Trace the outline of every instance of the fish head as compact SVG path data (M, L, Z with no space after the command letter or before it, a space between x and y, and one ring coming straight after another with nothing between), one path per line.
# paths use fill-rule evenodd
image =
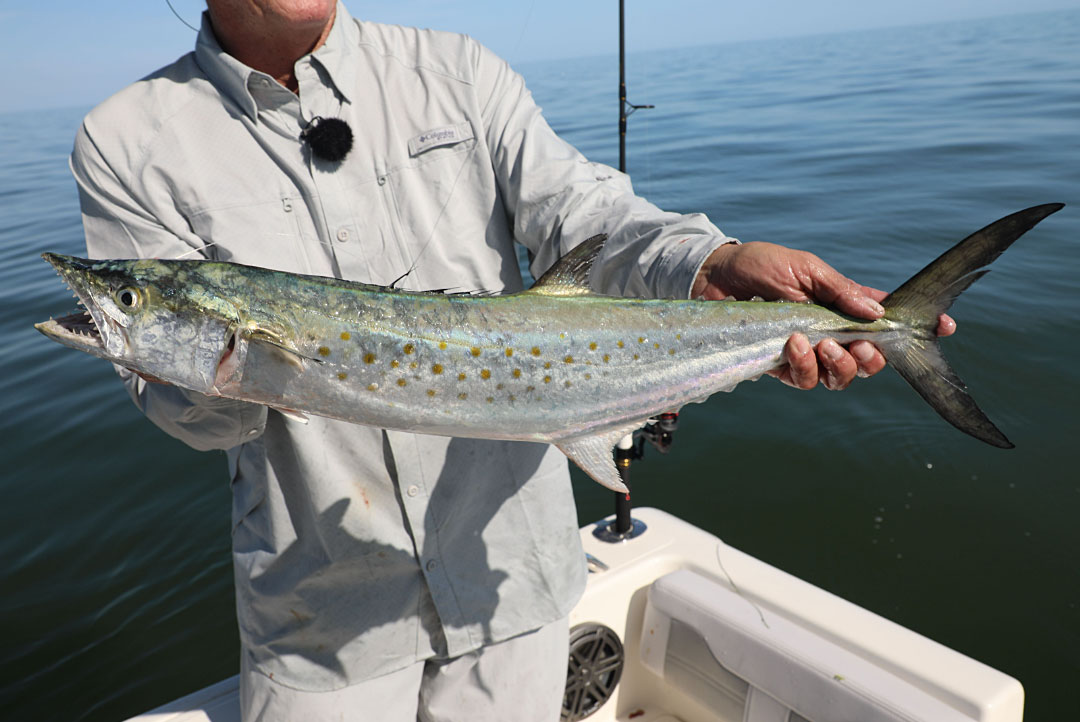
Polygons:
M63 317L36 324L38 330L59 343L108 360L137 372L207 394L216 394L216 386L222 367L228 368L237 346L237 313L227 294L209 285L195 265L149 259L96 261L45 252L42 257L51 264L74 293L83 309Z

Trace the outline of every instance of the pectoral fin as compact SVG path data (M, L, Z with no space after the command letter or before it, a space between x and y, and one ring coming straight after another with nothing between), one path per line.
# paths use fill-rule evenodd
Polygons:
M626 435L641 427L644 420L627 426L593 435L560 441L556 444L561 451L592 478L603 486L620 493L628 493L628 489L622 481L613 459L613 448Z
M322 360L304 355L299 352L264 334L253 335L249 336L249 343L262 345L281 361L301 371L305 369L304 362L323 364Z

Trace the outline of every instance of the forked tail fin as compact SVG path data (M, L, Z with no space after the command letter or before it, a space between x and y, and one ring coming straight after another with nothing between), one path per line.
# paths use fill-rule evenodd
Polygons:
M1002 448L1013 448L1012 444L979 408L942 354L935 331L939 315L947 310L959 295L987 272L986 267L1023 234L1046 217L1063 208L1063 203L1041 205L1011 214L972 234L947 251L906 282L884 300L885 318L900 322L913 333L879 344L888 362L942 417L959 429L987 443Z

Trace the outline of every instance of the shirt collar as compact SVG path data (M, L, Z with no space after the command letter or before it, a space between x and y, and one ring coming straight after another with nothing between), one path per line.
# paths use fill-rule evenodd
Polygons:
M195 49L196 61L213 85L234 102L253 120L257 119L258 103L251 92L249 82L267 79L273 82L277 81L265 73L253 69L225 52L219 44L212 28L208 12L204 11ZM356 76L355 49L359 40L359 30L343 4L338 2L334 23L325 43L309 56L323 68L337 92L347 101L351 101L350 97Z

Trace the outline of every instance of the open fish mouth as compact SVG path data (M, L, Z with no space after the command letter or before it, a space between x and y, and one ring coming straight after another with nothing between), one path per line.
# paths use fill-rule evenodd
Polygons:
M82 345L99 347L105 349L98 327L91 314L86 309L79 309L67 315L57 318L52 318L45 322L36 324L36 328L55 338L62 336L72 338Z
M53 265L58 274L71 291L79 307L70 313L35 324L35 328L59 343L100 356L106 354L106 343L101 331L102 324L107 323L107 319L100 312L95 313L93 309L95 304L82 293L77 279L84 264L80 259L57 254L45 253L42 257Z

